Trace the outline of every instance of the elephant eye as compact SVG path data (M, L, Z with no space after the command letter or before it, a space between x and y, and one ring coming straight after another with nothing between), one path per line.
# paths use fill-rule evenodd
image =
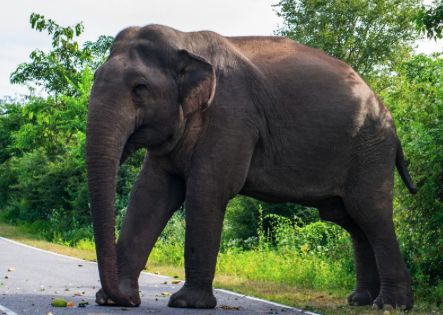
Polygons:
M133 94L138 98L143 98L146 94L148 90L146 85L142 84L137 84L133 89Z

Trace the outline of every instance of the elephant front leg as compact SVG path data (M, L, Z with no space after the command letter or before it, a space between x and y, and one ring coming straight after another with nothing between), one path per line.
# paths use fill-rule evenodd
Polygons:
M129 297L136 307L141 303L139 293L138 278L146 263L148 257L158 237L172 215L180 206L184 199L184 186L181 180L162 171L160 166L156 166L155 162L147 159L133 189L128 206L117 244L119 289L122 293ZM96 295L96 302L100 305L116 305L113 301L109 299L106 293L101 288Z
M215 201L217 197L211 194L200 200L191 199L187 199L186 222L185 261L185 265L186 281L183 287L179 291L172 295L168 305L172 307L203 308L214 308L217 303L216 299L213 293L212 284L214 276L217 256L219 250L223 218L227 201Z
M216 126L211 126L194 150L193 161L186 184L186 218L185 265L186 281L182 289L171 296L168 306L175 307L202 308L214 308L217 302L213 293L212 286L220 243L223 220L226 206L229 200L240 191L246 180L252 156L257 139L256 129L242 129L235 126L220 128ZM237 123L233 119L231 123Z

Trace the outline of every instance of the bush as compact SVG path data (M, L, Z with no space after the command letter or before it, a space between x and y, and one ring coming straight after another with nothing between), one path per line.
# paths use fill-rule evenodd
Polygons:
M414 279L415 285L427 295L432 295L436 292L440 292L443 279L443 231L441 227L443 223L443 125L443 60L438 53L432 56L418 55L405 62L398 67L396 76L392 77L392 85L382 93L383 98L393 113L395 118L398 122L398 131L404 147L406 157L410 160L409 169L419 189L417 195L409 195L400 179L396 181L395 219L401 247ZM439 299L443 300L441 293Z
M239 195L232 199L229 203L226 210L223 234L222 243L222 249L228 243L242 243L246 240L249 240L244 246L249 247L258 236L257 232L261 229L258 225L260 221L264 230L272 230L272 222L269 221L272 216L267 216L274 214L288 218L296 216L305 224L315 221L319 219L318 213L315 209L303 207L292 203L266 203L252 198ZM263 220L259 217L261 216L265 219Z

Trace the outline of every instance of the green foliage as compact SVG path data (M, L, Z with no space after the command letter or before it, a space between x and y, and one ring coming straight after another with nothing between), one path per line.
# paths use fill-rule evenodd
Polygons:
M151 253L149 263L164 265L184 266L184 250L185 228L184 212L182 208L174 214L163 231L155 247Z
M217 268L217 274L226 274L244 279L292 285L301 288L330 289L336 291L351 290L354 283L354 270L350 239L346 232L334 225L323 222L314 222L306 225L298 218L288 219L287 217L275 214L263 215L260 207L256 210L259 214L258 229L255 233L260 241L246 250L236 242L231 242L223 248L218 257ZM149 264L158 265L165 265L184 266L184 219L183 214L179 212L173 216L151 254L149 260ZM265 221L268 222L268 228L263 228Z
M13 133L20 129L24 122L23 112L22 114L23 108L17 103L0 103L0 164L4 163L8 158L16 154L16 153L12 145L13 139ZM3 196L4 194L0 194L0 202ZM1 182L1 176L0 179Z
M92 72L86 68L82 73L79 81L77 98L61 95L57 101L50 97L46 98L29 98L25 104L2 104L1 108L5 109L4 114L0 118L0 130L5 130L2 155L0 190L2 196L0 206L5 205L6 218L15 221L32 221L40 219L47 220L52 211L64 209L77 210L72 213L81 218L83 224L87 221L88 213L84 155L87 102L92 81Z
M32 28L40 32L45 31L52 37L52 50L46 53L40 50L34 50L30 55L31 63L21 63L16 70L11 74L11 82L17 84L30 83L36 86L42 87L46 92L56 96L60 94L68 96L78 96L81 91L79 91L85 69L95 69L104 59L108 52L113 40L111 36L102 36L95 42L88 42L81 48L75 39L83 33L84 28L82 23L78 23L72 26L62 27L54 21L34 12L30 17L30 23Z
M390 86L381 95L397 121L398 131L407 157L410 161L409 169L420 190L416 196L408 194L400 181L396 183L397 192L396 207L396 214L397 228L401 244L409 266L415 277L416 283L430 291L443 283L443 232L441 228L443 224L443 77L443 59L439 53L430 57L423 55L416 56L398 66L396 75L390 78Z
M225 215L224 236L224 242L228 242L249 248L255 244L258 236L257 231L261 231L257 223L260 222L260 215L259 208L262 212L262 216L264 216L263 229L272 231L272 225L269 221L270 215L274 214L290 218L294 216L298 217L306 224L313 222L319 219L318 212L314 209L307 208L291 203L268 203L259 201L255 199L243 196L237 196L229 202ZM222 247L227 244L223 243Z
M441 1L435 0L432 7L422 7L417 17L417 27L422 33L426 33L426 36L429 38L441 39L443 36L443 4Z
M417 37L414 20L415 14L419 4L419 0L354 0L350 1L338 0L282 0L276 5L278 15L283 18L284 23L277 33L295 40L303 44L321 49L353 66L356 71L363 75L367 76L376 70L390 65L404 57L404 53L410 50L412 43Z
M85 137L87 106L95 68L100 64L111 42L110 38L101 36L97 42L87 42L81 50L75 38L83 32L83 27L80 23L70 27L62 27L53 21L37 14L31 14L31 26L38 31L47 31L52 37L53 50L48 53L36 51L31 54L32 63L20 65L11 77L13 82L22 83L26 82L41 86L49 93L55 92L55 97L28 97L20 103L0 103L0 201L1 217L10 222L21 223L32 222L36 229L48 239L63 240L73 244L84 238L91 238L90 217L88 201L85 160ZM123 195L129 192L121 183L118 191ZM130 164L125 169L131 169Z

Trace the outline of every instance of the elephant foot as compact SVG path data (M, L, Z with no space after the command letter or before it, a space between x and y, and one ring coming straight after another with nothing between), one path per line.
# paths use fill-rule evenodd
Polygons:
M358 306L369 305L373 304L374 299L378 292L378 288L377 291L369 289L356 289L348 295L347 300L349 305L354 306Z
M141 301L138 289L138 285L134 286L131 286L124 282L119 285L120 292L122 292L126 297L127 295L129 302L130 300L130 306L135 307L139 306L141 302ZM108 296L104 291L105 290L101 289L96 293L96 302L98 305L105 306L128 306L126 305L120 305L115 302L111 299Z
M409 287L408 289L402 288L397 288L394 290L390 290L382 289L382 292L378 296L373 302L373 308L376 309L387 309L387 310L391 309L398 308L402 310L410 310L413 306L413 302L412 291Z
M100 289L96 294L96 302L98 305L105 306L114 306L115 304L106 294L103 289Z
M205 309L214 308L218 302L213 294L212 287L210 290L206 289L202 289L194 288L184 285L179 291L173 294L170 298L168 305L169 307L188 308L201 308Z

